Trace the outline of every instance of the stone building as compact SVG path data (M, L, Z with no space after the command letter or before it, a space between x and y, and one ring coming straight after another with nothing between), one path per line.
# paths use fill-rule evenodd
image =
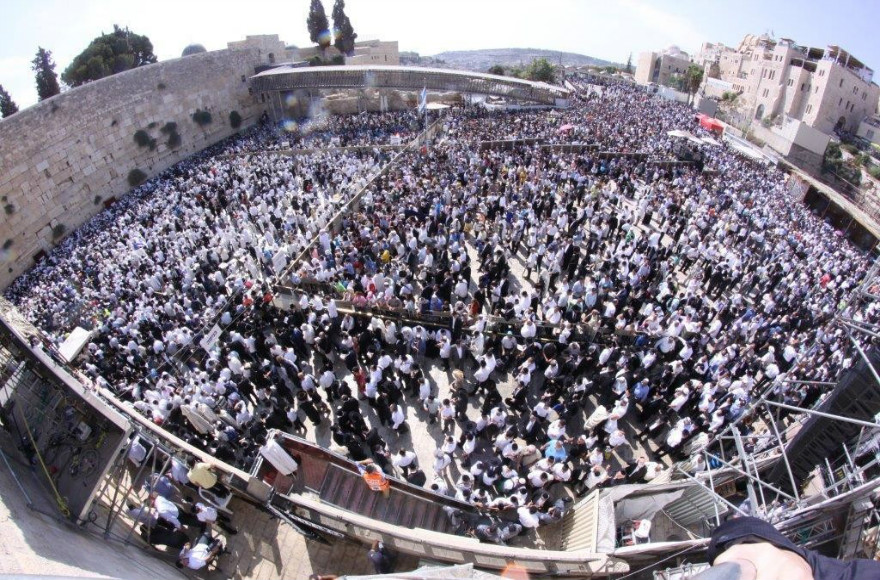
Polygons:
M747 35L736 49L724 47L716 52L720 80L730 83L733 91L740 94L742 105L754 121L764 121L780 124L786 119L794 119L827 134L837 131L855 132L864 118L873 114L877 109L880 88L873 81L873 71L856 58L838 46L829 46L825 49L801 46L790 39L774 39L767 35Z
M636 68L635 77L636 82L642 84L652 83L656 84L667 85L673 76L684 74L690 64L689 55L675 46L671 46L659 52L646 52L640 53Z
M398 41L365 40L356 42L353 54L344 58L344 65L400 65ZM297 49L297 60L307 61L319 54L318 46ZM331 46L324 50L324 58L331 59L335 56L342 56L335 47Z
M867 141L876 145L880 145L880 115L873 115L873 116L865 118L860 124L859 128L856 134Z

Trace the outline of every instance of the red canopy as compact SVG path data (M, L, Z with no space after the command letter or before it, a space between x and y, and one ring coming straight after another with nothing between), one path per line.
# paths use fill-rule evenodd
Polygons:
M716 119L702 114L698 116L700 124L703 128L708 130L719 134L723 133L724 127L723 123Z

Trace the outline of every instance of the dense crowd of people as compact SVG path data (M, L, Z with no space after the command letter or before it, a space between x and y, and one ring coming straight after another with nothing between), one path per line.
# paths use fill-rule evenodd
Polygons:
M709 172L673 159L671 130L684 129L703 136L691 110L620 82L596 87L575 80L577 91L568 110L495 113L469 109L450 111L437 145L407 152L389 170L369 181L390 159L381 152L327 151L293 158L272 153L282 134L259 129L193 158L131 193L76 232L7 290L7 296L56 342L78 324L96 330L79 365L84 374L172 432L226 462L249 467L272 428L317 438L327 435L354 460L508 517L504 522L475 524L469 531L484 541L504 542L517 534L561 519L572 496L612 484L648 482L734 421L749 429L748 404L765 391L794 406L813 405L828 389L802 380L833 382L854 360L848 336L830 322L866 272L867 258L788 194L784 174L739 156L725 145L703 148ZM308 142L315 147L346 143L367 144L416 129L411 113L330 117ZM426 461L404 436L416 421L437 441ZM480 148L480 140L542 139L510 148ZM223 331L219 340L202 348L199 341L215 322ZM697 453L687 463L693 474L708 468ZM330 216L361 191L335 225ZM562 150L548 144L575 142L595 146ZM875 323L876 310L851 313Z

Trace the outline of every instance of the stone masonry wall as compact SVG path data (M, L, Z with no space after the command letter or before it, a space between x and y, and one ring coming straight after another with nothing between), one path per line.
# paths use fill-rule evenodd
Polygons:
M211 51L131 70L72 89L0 121L0 288L4 288L34 263L33 256L52 247L104 207L105 202L132 189L127 178L135 168L150 178L190 155L234 133L228 117L233 110L240 114L243 128L256 122L266 107L248 92L247 79L261 61L259 49ZM198 109L211 113L211 122L200 127L192 118ZM159 131L169 123L175 123L181 144L174 146L169 133ZM137 145L134 135L139 129L146 132L153 145Z

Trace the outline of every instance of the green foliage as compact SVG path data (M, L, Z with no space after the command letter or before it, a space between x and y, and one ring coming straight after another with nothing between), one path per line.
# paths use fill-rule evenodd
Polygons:
M845 180L855 185L860 185L862 177L861 172L861 168L857 164L850 162L846 162L838 165L835 172L839 176Z
M174 149L180 146L182 140L177 130L177 124L174 122L166 122L160 130L162 134L166 135L167 139L166 144L169 148Z
M858 186L861 182L861 169L857 159L843 160L841 149L846 149L851 146L832 142L827 146L823 162L823 170L835 173L838 177Z
M629 55L624 69L626 73L631 74L633 73L632 60L632 53L629 54Z
M488 69L486 73L499 76L505 76L505 71L504 67L499 64L495 64Z
M685 83L685 92L691 94L695 94L703 80L704 72L702 68L695 64L688 65L688 67L684 75Z
M603 68L601 70L608 74L613 74L617 72L618 68L614 66L608 65L610 66L606 66Z
M880 180L880 166L876 165L873 165L868 168L868 173L874 178Z
M146 181L147 176L141 169L135 168L130 171L127 178L128 184L132 187L136 187Z
M552 64L544 58L539 58L532 61L523 71L523 78L534 81L553 82L556 70Z
M309 34L310 40L317 45L324 49L330 46L331 41L331 37L329 29L329 23L321 0L311 0L307 22L307 26Z
M138 146L143 147L148 146L150 139L149 133L142 129L135 132L133 136L134 141Z
M238 111L233 110L229 115L229 121L230 125L233 129L237 129L241 126L242 122L242 117Z
M732 91L725 91L722 95L722 101L732 103L738 98L738 94Z
M17 104L12 99L8 92L0 84L0 115L5 118L19 111Z
M827 147L824 156L826 160L833 160L842 158L841 148L840 144L835 142L831 142Z
M204 127L212 122L212 117L211 113L205 110L198 109L192 116L193 121L201 127Z
M39 46L35 57L32 61L32 70L36 73L35 77L39 99L41 101L49 98L60 93L60 87L57 76L54 69L56 65L52 59L52 52Z
M841 149L852 155L859 155L859 149L855 146L851 144L847 143L840 144Z
M52 235L54 239L62 237L66 231L66 227L63 223L59 223L52 228Z
M868 167L871 162L871 158L868 154L864 153L859 153L855 159L856 164L864 167Z
M157 58L153 52L153 46L148 37L136 34L125 28L115 25L112 33L102 35L94 39L84 51L75 57L73 61L61 75L64 82L74 87L128 70L157 62Z
M332 56L329 62L330 65L344 65L345 63L345 56L341 55L336 55Z
M142 129L134 132L133 138L136 144L140 147L148 147L151 151L156 149L156 140L150 136L148 132Z
M181 57L189 56L195 54L207 52L206 48L200 44L190 44L184 48L182 52Z
M344 10L344 0L335 0L332 15L334 26L334 45L343 55L350 56L354 51L357 34L355 33L350 21Z

